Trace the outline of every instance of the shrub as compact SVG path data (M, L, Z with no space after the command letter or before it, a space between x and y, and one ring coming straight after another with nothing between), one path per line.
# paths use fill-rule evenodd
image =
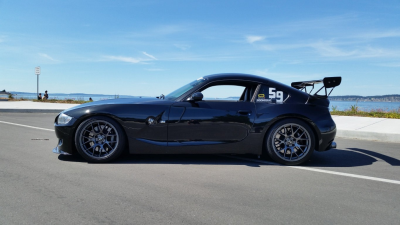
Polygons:
M393 110L389 111L381 109L375 109L368 111L361 111L357 105L353 105L347 110L343 111L333 110L332 108L331 115L356 116L367 117L387 118L389 118L400 119L400 110Z

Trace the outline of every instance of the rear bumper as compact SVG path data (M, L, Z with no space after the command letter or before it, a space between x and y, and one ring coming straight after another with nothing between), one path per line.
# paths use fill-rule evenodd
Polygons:
M336 142L334 142L334 139L336 135L336 128L331 131L323 133L321 133L321 138L319 141L319 149L318 147L317 151L325 151L329 150L333 148L336 148Z

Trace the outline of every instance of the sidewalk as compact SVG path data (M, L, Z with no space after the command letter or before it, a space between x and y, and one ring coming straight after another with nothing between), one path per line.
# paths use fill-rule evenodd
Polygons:
M367 140L373 140L387 142L393 142L400 143L400 119L376 118L365 117L343 116L336 116L332 116L332 117L336 124L337 128L337 137L352 138Z
M30 101L0 101L0 112L10 112L31 113L58 113L64 110L65 109L73 107L79 105L77 104L55 103L36 102Z
M385 142L391 142L400 143L400 119L373 118L365 117L339 116L332 116L337 126L337 137L352 138L367 140L373 140ZM58 113L65 109L75 106L79 104L46 103L26 101L0 101L0 112L21 112L52 113Z

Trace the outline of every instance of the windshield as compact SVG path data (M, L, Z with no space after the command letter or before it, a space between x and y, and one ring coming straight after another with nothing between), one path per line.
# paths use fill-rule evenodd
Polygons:
M200 78L190 83L185 85L169 94L165 96L165 99L170 100L174 100L181 96L193 88L199 85L200 84L204 83L206 80L204 78Z

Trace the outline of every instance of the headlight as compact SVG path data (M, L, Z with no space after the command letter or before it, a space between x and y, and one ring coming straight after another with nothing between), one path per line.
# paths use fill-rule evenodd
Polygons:
M57 124L61 124L64 125L68 123L68 122L73 118L65 114L61 113L58 118L57 123Z

